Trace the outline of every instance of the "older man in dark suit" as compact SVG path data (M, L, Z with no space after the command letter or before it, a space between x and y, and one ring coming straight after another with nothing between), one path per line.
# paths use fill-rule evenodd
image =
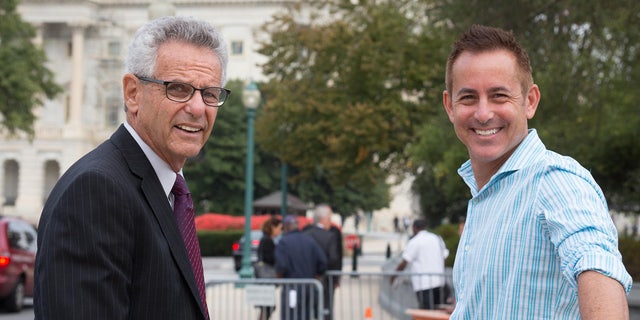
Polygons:
M316 206L313 215L313 224L308 225L305 229L305 233L311 236L320 246L327 257L328 265L328 270L341 271L342 267L341 241L340 232L334 233L337 228L332 229L331 216L333 212L330 206L326 204L321 204ZM324 312L326 320L332 319L334 289L339 285L339 276L334 276L331 280L329 276L325 275L322 280L324 291L324 300L325 308Z
M193 218L193 205L182 174L182 168L188 158L196 155L210 136L219 107L223 104L229 92L221 87L226 82L227 46L218 32L208 23L191 18L165 17L148 23L137 32L129 49L126 61L127 72L122 81L127 121L105 142L74 164L61 178L49 196L40 220L35 276L34 310L36 319L92 319L209 320L204 290L202 263Z

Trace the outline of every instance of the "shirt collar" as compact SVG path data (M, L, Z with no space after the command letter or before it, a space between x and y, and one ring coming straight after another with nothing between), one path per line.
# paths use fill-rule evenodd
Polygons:
M161 184L164 191L167 196L167 199L171 199L170 196L171 189L172 189L176 179L176 172L173 171L170 166L157 155L142 139L128 122L125 121L124 124L125 127L139 145L150 162L156 174L159 179ZM177 173L182 175L182 169Z
M509 158L491 178L485 187L491 184L491 181L500 176L517 171L533 164L543 157L546 148L538 136L536 129L529 129L527 135ZM470 188L473 196L475 196L479 191L476 184L471 165L471 161L467 160L458 170L458 173Z

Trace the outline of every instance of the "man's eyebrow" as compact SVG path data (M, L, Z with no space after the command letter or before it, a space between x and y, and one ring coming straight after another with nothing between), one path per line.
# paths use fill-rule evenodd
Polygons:
M499 86L497 87L493 87L488 90L489 93L502 92L509 92L511 91L507 88L503 86Z
M459 90L458 90L456 94L456 96L459 96L467 94L477 94L477 90L476 90L469 88L463 88Z
M456 95L457 96L459 96L469 94L478 94L478 91L474 89L468 88L463 88L459 90L458 91ZM507 87L501 86L496 86L498 87L493 87L489 88L488 93L505 92L510 92L510 91Z

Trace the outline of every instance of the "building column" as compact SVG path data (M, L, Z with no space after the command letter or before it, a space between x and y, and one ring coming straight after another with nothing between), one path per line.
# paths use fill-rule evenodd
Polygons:
M21 159L19 163L18 188L18 195L12 214L35 224L38 220L43 207L42 197L43 183L43 163L38 155L38 151L33 148L22 150L17 159Z
M43 44L43 28L44 28L42 23L37 23L39 24L34 24L34 26L36 30L36 36L32 39L32 43L36 46L40 48L42 48Z
M83 65L84 59L84 32L87 26L83 24L73 24L69 26L72 28L72 71L70 87L69 114L64 133L65 138L83 138L82 115L82 111L84 83L84 69Z

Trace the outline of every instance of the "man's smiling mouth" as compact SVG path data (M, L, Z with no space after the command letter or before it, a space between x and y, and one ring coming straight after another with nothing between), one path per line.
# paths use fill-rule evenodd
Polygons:
M474 129L475 133L481 136L486 136L494 134L498 132L500 130L496 128L493 129L485 130Z
M182 125L177 125L176 127L182 130L189 132L196 132L200 131L200 128L193 127Z

